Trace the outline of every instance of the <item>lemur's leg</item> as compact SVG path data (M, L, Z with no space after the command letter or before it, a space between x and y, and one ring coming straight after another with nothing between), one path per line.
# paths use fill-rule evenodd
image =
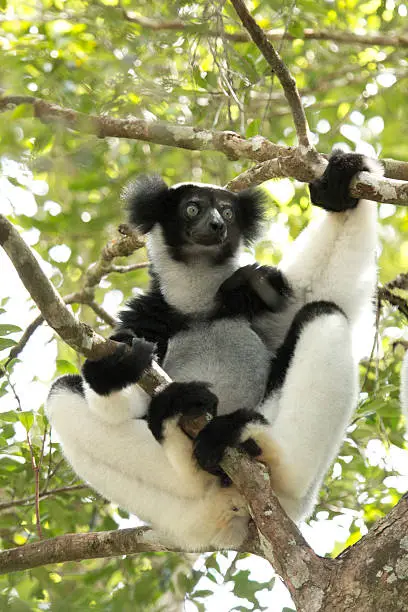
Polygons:
M373 295L376 277L375 255L376 243L376 220L377 208L374 202L353 199L348 193L350 183L355 174L364 170L381 175L384 172L380 163L357 154L334 153L322 178L315 181L310 185L312 201L328 211L305 229L290 248L288 255L283 258L279 267L285 274L300 300L304 303L316 300L327 300L335 302L345 313L353 324L363 309L369 305Z
M285 341L276 356L276 369L272 363L271 385L273 389L260 410L271 424L268 429L269 444L261 443L260 436L267 432L246 432L261 446L275 450L275 456L267 457L273 486L287 512L295 521L310 512L325 473L338 452L345 430L357 402L358 384L358 372L357 361L353 355L350 325L345 315L335 304L328 302L312 302L304 306L296 316Z
M150 483L155 482L158 488L177 492L176 474L161 447L151 435L144 417L147 413L150 402L150 397L135 384L152 360L154 345L134 337L134 335L122 330L114 339L121 340L114 354L96 361L86 360L83 367L83 379L79 376L65 376L57 380L52 386L47 403L48 415L60 438L64 449L74 441L78 441L75 447L86 449L89 456L93 457L95 464L112 465L117 472ZM184 496L195 495L193 493L180 486L179 493ZM67 456L74 466L76 458ZM87 477L82 474L79 465L78 472L82 477Z
M79 396L75 398L69 397L69 406L58 403L63 399L51 396L47 406L50 420L62 441L65 455L76 472L101 494L149 523L165 537L163 541L193 549L201 549L211 545L237 547L245 537L248 519L244 503L236 491L221 489L214 483L209 487L206 496L189 497L189 492L181 479L168 462L162 450L148 430L145 422L140 420L126 423L116 427L109 427L90 412L84 399Z
M86 478L92 483L92 478L82 473L75 456L70 456L67 449L71 446L84 450L93 460L96 469L98 465L110 465L118 472L129 478L133 477L149 483L153 483L159 488L187 496L189 492L178 484L177 476L161 447L154 438L149 430L145 419L133 418L129 410L126 417L123 410L121 419L114 422L105 418L109 400L111 413L115 413L116 401L124 406L131 406L130 398L133 393L141 399L140 404L148 405L150 399L135 385L122 391L104 397L105 403L100 402L100 397L92 391L85 395L73 389L73 383L82 380L80 376L59 378L51 389L46 405L47 414L52 426L56 430L68 459L81 477ZM97 412L100 404L103 409L101 415Z
M101 494L150 523L173 543L199 549L211 546L238 546L245 537L248 519L246 507L236 489L221 489L214 480L198 495L171 465L162 448L149 431L146 420L129 418L119 423L109 424L91 411L88 403L81 391L81 376L61 378L52 389L46 405L47 414L62 443L64 453L76 472Z
M48 410L51 416L53 406L61 407L53 418L64 447L67 436L78 436L85 448L89 443L90 455L95 455L95 460L103 462L109 446L112 450L111 457L117 456L117 469L130 476L134 475L151 484L153 472L155 481L159 479L157 486L174 490L173 480L182 483L181 496L201 496L212 481L211 476L199 468L192 451L192 441L178 428L178 419L183 413L195 416L207 412L214 416L218 399L204 383L172 383L152 399L133 382L138 379L145 368L151 363L153 346L122 331L119 338L130 344L120 344L115 354L97 361L86 361L83 368L84 381L79 376L63 377L53 384L48 402ZM75 403L81 399L85 399L86 409L74 416Z

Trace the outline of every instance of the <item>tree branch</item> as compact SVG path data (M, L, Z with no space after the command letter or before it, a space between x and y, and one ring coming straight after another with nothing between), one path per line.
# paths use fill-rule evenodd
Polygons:
M266 36L264 32L249 13L243 0L230 0L243 24L249 33L253 41L261 52L273 71L277 76L283 88L287 100L291 109L298 138L299 144L307 149L313 148L309 138L309 129L307 120L294 77L292 76L287 67Z
M55 123L77 131L83 133L96 135L100 138L112 137L125 138L191 150L215 150L225 154L230 159L249 159L255 161L264 161L285 152L291 149L283 145L277 145L260 136L246 140L236 133L231 131L224 131L208 130L190 126L183 126L157 121L148 121L132 117L124 119L111 117L107 115L87 115L32 96L2 96L0 100L0 112L10 110L22 104L33 105L35 117L45 123Z
M360 34L352 32L328 29L321 29L305 28L298 35L294 35L283 29L275 29L265 30L265 36L269 42L278 42L282 40L310 40L331 41L340 44L346 44L368 46L391 46L399 48L408 47L408 36L404 34ZM179 19L169 20L158 20L143 16L133 11L122 10L127 21L140 25L144 29L150 29L154 31L166 31L170 30L196 34L198 30L208 37L216 37L240 43L247 43L252 39L245 31L235 32L217 31L209 29L206 23L191 23Z
M68 534L51 539L25 545L0 552L0 574L24 570L47 564L98 558L106 558L144 552L168 551L170 549L160 543L152 529L146 527L132 528L112 531Z
M272 178L289 177L305 182L309 182L322 173L315 169L323 166L319 165L324 163L325 157L319 154L304 154L297 148L288 155L269 160L257 165L238 176L228 183L227 187L233 191L239 191L259 184ZM353 180L350 187L350 193L356 198L388 203L403 206L408 206L408 182L389 178L383 178L367 172L360 172Z
M149 122L135 118L121 119L105 116L86 115L30 96L7 96L0 99L0 111L9 110L18 104L32 104L35 109L35 116L45 123L57 123L84 133L95 134L102 138L110 136L128 138L193 150L214 150L224 154L231 159L247 159L260 162L266 162L266 166L257 166L228 184L236 191L268 179L287 176L303 182L310 182L321 175L328 156L314 151L306 151L301 147L289 147L273 143L261 136L245 139L233 132L222 132L156 122ZM368 173L361 173L351 189L351 194L355 197L406 206L408 202L408 184L402 181L408 181L408 163L390 159L383 160L386 178L380 179Z
M330 587L326 592L318 610L324 612L376 612L382 610L404 610L408 601L408 494L405 494L394 508L382 519L377 522L364 537L351 547L342 552L335 560L336 571L332 579Z

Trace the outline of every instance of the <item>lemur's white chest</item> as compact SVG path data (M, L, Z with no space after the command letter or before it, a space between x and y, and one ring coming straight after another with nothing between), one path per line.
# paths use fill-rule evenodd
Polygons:
M147 244L150 261L154 261L154 269L159 273L162 294L170 305L187 314L207 314L213 309L215 295L223 281L227 279L239 266L237 258L233 257L221 265L210 264L209 259L201 254L196 259L192 259L187 263L175 261L169 254L168 248L164 240L162 230L158 225L149 233Z

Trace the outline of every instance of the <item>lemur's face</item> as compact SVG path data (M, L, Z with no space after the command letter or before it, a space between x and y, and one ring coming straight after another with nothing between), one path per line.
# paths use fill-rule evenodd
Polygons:
M221 262L235 254L242 243L248 244L256 237L263 217L263 194L260 190L249 189L239 193L234 193L220 187L203 184L183 183L169 188L159 176L141 177L134 183L130 185L125 194L128 201L131 222L145 233L152 232L150 239L155 240L153 231L157 226L161 228L162 236L173 258L187 261L192 257L199 257L209 255L214 262Z
M208 254L217 259L222 259L233 254L239 247L241 240L241 231L237 217L237 205L236 196L226 190L211 187L187 184L174 187L169 190L167 213L160 221L166 241L173 249L174 255L184 258L191 256Z
M229 242L233 245L239 237L239 227L237 223L234 202L230 194L226 191L203 187L199 188L186 186L177 188L180 192L180 199L177 212L181 231L180 237L185 246L222 246Z

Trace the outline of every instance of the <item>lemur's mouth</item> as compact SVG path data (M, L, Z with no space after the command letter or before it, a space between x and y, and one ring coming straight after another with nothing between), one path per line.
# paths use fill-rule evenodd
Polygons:
M212 246L222 245L226 242L227 238L227 229L223 227L223 230L217 233L213 232L187 232L187 242L189 245Z

